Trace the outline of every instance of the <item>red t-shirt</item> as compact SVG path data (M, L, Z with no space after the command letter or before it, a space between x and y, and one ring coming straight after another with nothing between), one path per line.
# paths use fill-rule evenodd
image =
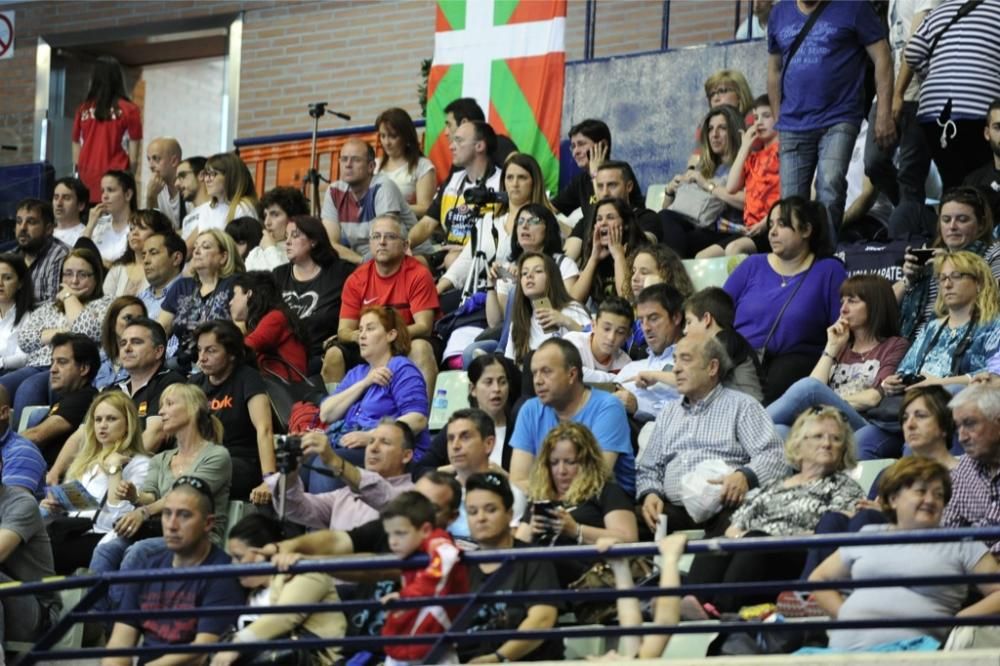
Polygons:
M433 277L425 265L411 256L405 256L399 271L385 278L378 274L375 261L370 260L360 265L347 279L343 288L340 319L358 320L363 307L370 305L391 306L397 310L407 325L414 324L413 313L432 309L436 315L440 304Z
M290 382L296 383L308 374L308 364L306 348L302 341L295 337L284 313L278 310L272 310L263 316L255 328L246 335L244 343L256 353L259 367L270 371ZM301 374L297 375L286 367L285 362ZM284 363L274 359L283 359Z
M136 105L125 99L118 99L118 109L110 120L104 121L98 120L94 115L94 103L85 101L75 112L72 134L73 143L81 143L81 148L78 166L80 178L90 191L90 202L95 203L101 200L100 180L107 170L127 170L129 166L129 159L124 143L125 137L135 142L142 139L142 129L141 112Z
M744 225L749 228L766 219L771 206L780 199L779 141L775 140L771 144L751 153L746 159L744 165L745 200L744 205Z

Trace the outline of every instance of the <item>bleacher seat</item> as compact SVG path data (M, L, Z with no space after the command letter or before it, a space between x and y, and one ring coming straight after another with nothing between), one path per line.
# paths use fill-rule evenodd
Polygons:
M664 660L674 661L682 659L705 659L710 644L718 637L717 631L708 633L686 634L677 634L672 636L662 656ZM719 624L716 620L693 622L684 622L683 625L700 624L710 625Z
M21 417L18 426L18 433L23 432L31 427L41 422L50 409L50 405L32 405L22 408Z
M467 373L463 371L445 371L438 374L433 394L428 427L429 431L438 431L444 428L450 415L457 410L469 407L469 383ZM445 404L440 404L439 398L443 399Z
M877 459L873 460L860 461L854 469L850 471L850 475L858 482L866 496L867 496L880 472L897 461L894 459Z
M53 647L52 650L81 648L82 644L84 627L83 622L76 622L71 627ZM62 604L61 616L65 615L77 605L83 596L84 588L72 588L59 591ZM4 641L3 648L6 652L22 654L27 652L35 645L30 642ZM69 661L60 661L55 663L77 663Z
M644 424L638 435L638 450L636 453L636 460L640 457L648 443L655 425L655 421L651 421Z
M224 542L228 542L229 532L235 524L241 520L245 516L256 512L256 508L252 503L236 500L230 500L227 511L227 521L224 539Z
M721 287L732 272L748 255L741 254L732 256L703 259L684 259L683 263L696 291L709 287Z
M645 207L650 210L657 212L661 210L665 196L665 190L666 184L657 183L648 186L645 201Z

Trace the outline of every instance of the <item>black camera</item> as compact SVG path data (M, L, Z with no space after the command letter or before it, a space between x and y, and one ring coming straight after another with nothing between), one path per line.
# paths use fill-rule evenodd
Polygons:
M274 440L276 461L279 472L283 474L288 474L296 469L302 456L302 437L297 435L275 435Z
M509 199L506 192L498 192L483 186L477 186L463 191L463 197L466 205L475 206L482 206L494 204L503 204L507 203Z

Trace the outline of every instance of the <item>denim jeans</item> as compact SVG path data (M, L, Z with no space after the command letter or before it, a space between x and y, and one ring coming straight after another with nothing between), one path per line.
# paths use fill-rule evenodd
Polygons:
M146 568L150 557L166 549L165 541L161 536L134 542L121 538L116 538L99 545L94 551L89 568L95 573L101 573L121 570ZM98 600L93 607L97 610L115 609L119 607L124 594L125 586L121 584L109 585L107 598Z
M887 195L895 207L889 219L889 233L891 238L906 238L908 234L927 235L927 216L925 210L926 191L925 186L931 164L931 154L922 128L916 118L918 102L905 102L898 128L899 136L898 144L889 150L882 150L875 141L874 127L876 106L872 106L865 148L865 172L876 188Z
M782 396L767 407L767 412L776 425L790 427L798 416L804 411L815 405L829 405L841 411L846 417L852 429L856 431L868 425L867 421L848 403L836 393L827 385L811 377L807 377L794 383Z
M855 432L857 444L858 461L894 458L900 458L903 450L904 440L900 432L891 432L875 425L869 424Z
M816 198L826 209L833 242L841 225L845 208L847 189L846 175L860 126L845 122L826 128L803 131L781 131L780 136L780 174L782 198L796 195L807 199L811 199L811 187L815 174Z

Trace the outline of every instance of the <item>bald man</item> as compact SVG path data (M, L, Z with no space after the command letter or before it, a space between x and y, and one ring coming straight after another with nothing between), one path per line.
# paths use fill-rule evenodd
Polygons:
M179 228L186 213L183 199L180 195L176 185L178 167L182 160L182 150L180 144L172 137L159 137L151 142L146 150L147 161L152 177L147 187L146 200L146 208L157 209L171 219L175 228Z
M388 213L394 213L400 217L407 235L417 221L395 182L383 174L375 174L375 152L371 145L360 139L351 139L344 144L339 157L339 179L331 184L323 200L322 221L340 257L356 264L371 258L369 247L370 226L373 220Z

